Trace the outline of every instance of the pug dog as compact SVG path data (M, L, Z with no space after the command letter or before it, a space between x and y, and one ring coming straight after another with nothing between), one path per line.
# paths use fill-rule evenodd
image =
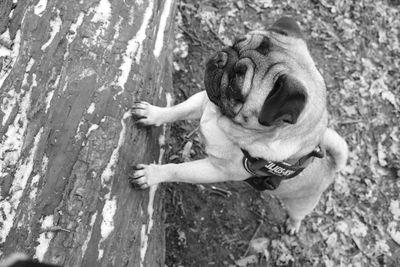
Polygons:
M312 211L317 204L324 190L332 183L335 173L345 166L347 155L347 144L334 130L327 128L326 89L324 81L310 54L303 34L296 21L284 16L265 31L254 31L235 40L233 45L225 48L213 55L206 65L204 81L206 91L202 91L192 96L184 102L172 107L158 107L143 101L135 102L131 112L138 124L159 126L163 124L186 119L200 119L200 130L207 155L204 159L178 164L139 164L133 167L129 175L130 182L136 187L142 189L164 182L209 183L229 181L246 181L255 188L278 197L286 207L288 214L286 223L287 231L292 234L298 231L303 218Z

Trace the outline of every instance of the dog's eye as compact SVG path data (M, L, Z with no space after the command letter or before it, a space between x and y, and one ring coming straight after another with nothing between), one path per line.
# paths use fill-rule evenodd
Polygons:
M271 45L271 43L269 39L265 38L264 37L260 44L255 50L260 53L264 55L265 55L269 52Z
M241 67L237 68L237 66L234 71L234 75L231 79L230 81L229 92L230 97L237 102L244 102L244 98L242 94L242 90L245 76L246 72L246 68Z
M277 33L285 36L289 36L288 32L282 29L270 29L273 31Z
M234 90L235 91L239 93L242 90L245 76L247 71L247 66L242 64L237 64L239 65L236 65L234 70L235 74L235 75L232 80L232 83Z
M231 85L231 95L234 100L240 102L244 102L244 97L241 92L243 90L241 90L243 86L244 78L243 76L239 77L236 77L232 80Z
M244 87L244 83L247 71L248 71L248 67L246 64L240 63L236 65L234 69L234 75L231 79L231 83L230 83L232 90L232 95L235 100L242 103L244 102L247 95L246 92L243 91Z
M246 65L242 65L238 64L240 65L236 65L235 70L235 75L236 77L240 76L244 76L245 75L247 70L247 66Z

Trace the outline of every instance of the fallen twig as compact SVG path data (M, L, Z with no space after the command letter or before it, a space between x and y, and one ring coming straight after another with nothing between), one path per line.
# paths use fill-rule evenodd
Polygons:
M197 35L186 30L184 27L178 26L178 28L188 36L193 42L197 42L198 43L202 46L206 45L201 41L197 36Z
M272 226L275 226L279 228L280 224L276 223L275 223L270 220L265 216L262 214L255 211L251 209L250 208L250 212L251 212L258 217L259 217L259 218L262 222L266 222L268 224Z
M227 197L229 197L233 194L229 191L215 186L211 186L210 188L212 193L215 193L222 196Z
M70 233L71 231L67 229L63 228L60 226L51 226L53 227L48 227L41 230L40 233L47 232L63 231L66 232Z
M214 36L220 43L221 44L224 46L226 46L226 44L224 42L216 32L208 25L208 27L210 31Z
M183 195L179 194L178 201L177 205L178 207L181 211L184 216L186 216L186 214L183 203L182 196Z
M353 124L363 122L364 122L366 121L362 119L358 119L356 120L352 120L342 121L338 121L337 124Z
M187 134L185 135L185 139L189 139L193 134L199 130L199 126L197 126L197 127Z
M248 246L243 257L243 258L247 256L250 250L250 246L251 240L252 240L256 237L260 230L263 224L263 221L261 221L259 225L251 238L248 243Z
M368 254L362 247L362 245L359 239L360 238L358 238L352 234L351 233L351 237L354 243L361 253L369 259L371 259L371 256L369 255Z

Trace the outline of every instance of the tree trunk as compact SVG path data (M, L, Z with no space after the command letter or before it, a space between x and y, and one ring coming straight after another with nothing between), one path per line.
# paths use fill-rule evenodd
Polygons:
M6 0L1 2L0 32L1 36L0 51L0 142L0 252L3 257L15 251L22 251L42 261L68 266L164 266L164 236L161 199L164 192L154 187L145 191L135 191L129 185L127 179L128 166L162 160L165 128L151 130L137 128L130 117L129 107L135 99L143 99L162 106L170 99L171 81L171 62L175 0L122 1L94 0L69 1L55 0L18 1Z

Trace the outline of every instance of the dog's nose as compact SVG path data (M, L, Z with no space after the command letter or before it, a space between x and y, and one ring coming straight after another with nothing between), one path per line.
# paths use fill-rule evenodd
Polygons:
M216 54L213 59L216 65L219 69L221 69L225 67L228 61L228 56L226 52L222 52L222 51Z

